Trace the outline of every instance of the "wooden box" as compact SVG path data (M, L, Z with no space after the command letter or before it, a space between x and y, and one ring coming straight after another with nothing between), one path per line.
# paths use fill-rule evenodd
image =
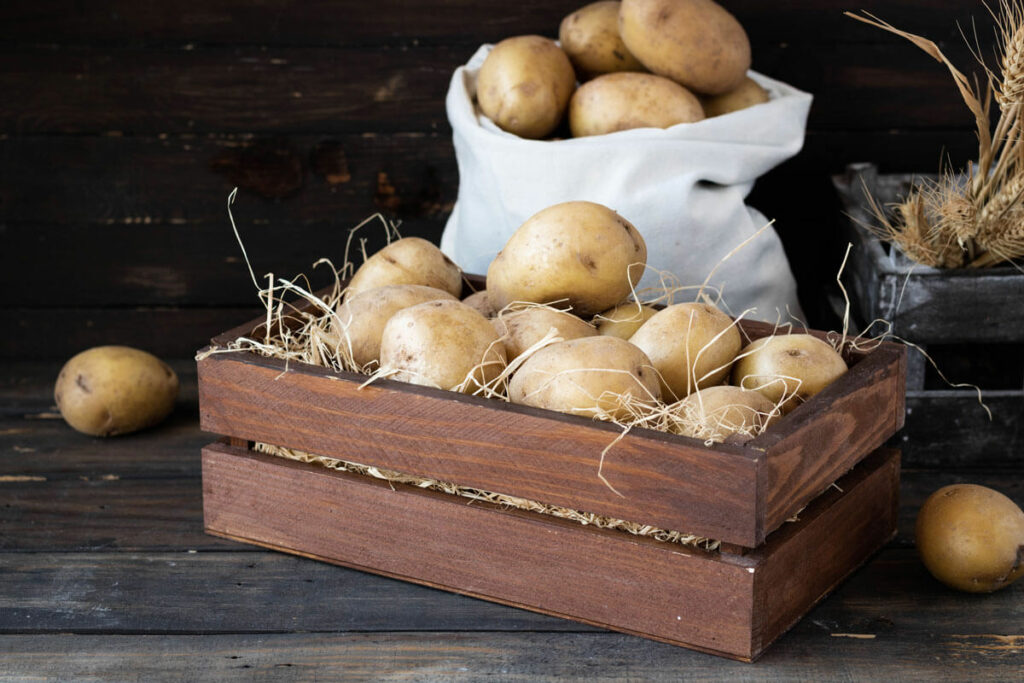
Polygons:
M907 362L907 425L901 445L907 462L932 465L990 464L1004 466L1024 452L1024 293L1024 275L1015 267L936 269L913 263L897 249L892 249L862 227L876 223L864 194L867 189L881 206L900 201L921 177L908 174L879 174L874 164L851 164L845 173L832 179L848 219L844 223L844 236L854 245L844 276L859 325L878 319L890 321L893 334L920 347L935 358L940 368L957 380L981 386L993 419L979 406L977 393L970 388L947 386L928 365L924 354L910 351Z
M752 659L893 533L898 464L894 455L879 455L853 473L843 495L829 491L792 525L787 521L893 435L903 423L905 350L899 345L883 344L869 352L852 352L845 375L752 441L710 447L685 437L634 428L601 457L621 429L580 417L386 380L360 388L366 377L242 352L208 355L198 362L201 428L229 439L203 450L206 529L214 533L734 657ZM709 552L580 525L533 513L506 511L433 492L390 484L251 452L251 442L262 442L342 460L721 541L724 552ZM499 574L498 558L529 563L535 574L512 571L486 582L483 577ZM665 595L680 596L667 601L679 608L668 624L665 612L643 617ZM741 320L742 333L751 339L772 333L772 325ZM223 344L262 325L261 319L219 336L213 343ZM593 565L595 583L585 584L573 573ZM515 537L521 545L513 550L506 540ZM557 599L551 593L578 586Z

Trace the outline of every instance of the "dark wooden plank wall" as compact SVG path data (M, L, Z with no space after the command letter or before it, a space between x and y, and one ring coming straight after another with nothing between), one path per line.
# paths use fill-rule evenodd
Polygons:
M291 275L323 256L340 259L347 229L376 210L403 221L403 232L437 241L456 195L458 178L443 101L450 73L482 43L524 33L555 35L560 18L583 1L498 3L463 0L348 2L194 0L166 3L118 0L84 3L39 0L0 5L0 288L7 330L0 338L0 358L61 358L89 345L115 342L141 345L165 356L187 357L210 336L245 319L257 302L223 209L232 186L241 186L236 214L257 271ZM796 0L784 3L735 0L725 3L745 24L753 40L754 68L816 94L803 154L770 174L756 188L751 202L777 221L800 282L802 298L814 324L831 326L822 301L842 254L834 224L840 215L827 177L851 161L876 160L884 172L934 171L942 153L963 164L975 145L969 117L944 69L912 46L841 16L842 10L863 7L904 28L932 36L967 69L971 60L954 23L977 18L984 51L991 52L991 23L981 2L867 1L853 4Z

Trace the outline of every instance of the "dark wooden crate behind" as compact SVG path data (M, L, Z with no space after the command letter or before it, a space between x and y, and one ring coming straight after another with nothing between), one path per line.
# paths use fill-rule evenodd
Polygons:
M0 112L0 284L19 295L2 304L16 331L0 340L0 357L62 358L88 345L113 342L143 345L162 355L184 357L257 301L223 211L229 189L242 187L236 213L257 272L298 273L322 256L340 259L347 228L376 210L404 220L404 233L438 239L459 184L443 102L450 73L480 44L523 33L555 34L560 18L582 2L483 3L460 0L414 3L386 0L375 4L276 1L256 4L234 0L184 0L167 12L160 4L116 0L96 5L44 0L0 6L0 81L6 97ZM787 3L785 10L754 0L726 2L751 33L755 68L815 94L806 147L799 157L766 176L754 191L752 203L777 220L814 324L828 326L816 301L841 259L841 244L832 229L839 212L827 178L852 160L877 160L887 172L932 168L942 149L956 162L967 160L974 143L970 119L942 67L904 42L842 17L840 8L809 0ZM860 5L903 27L932 36L964 64L970 63L953 23L968 24L972 12L981 22L977 35L988 39L987 14L979 4L873 0ZM380 243L380 231L370 230L371 247Z

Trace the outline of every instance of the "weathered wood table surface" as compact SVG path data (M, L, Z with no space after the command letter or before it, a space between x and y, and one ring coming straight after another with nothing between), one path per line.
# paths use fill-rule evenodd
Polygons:
M203 533L199 450L212 437L198 430L194 363L174 362L184 386L175 414L157 430L102 441L75 433L56 415L51 393L59 363L23 362L0 364L0 680L330 680L349 679L456 680L536 678L770 680L786 679L1019 680L1024 670L1024 581L994 595L970 596L947 590L926 574L912 547L913 519L925 495L945 484L965 481L991 485L1024 503L1024 477L1019 468L943 471L908 468L904 470L899 537L807 616L755 664L745 664L215 538Z

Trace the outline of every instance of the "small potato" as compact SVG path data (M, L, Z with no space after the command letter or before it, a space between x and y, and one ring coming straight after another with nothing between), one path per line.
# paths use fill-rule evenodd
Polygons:
M926 500L918 513L915 532L917 549L925 565L936 579L955 589L974 593L991 592L1007 586L1024 575L1024 511L1005 495L987 487L969 484L958 484L939 489Z
M559 337L566 340L598 335L596 328L571 314L544 307L534 307L501 315L491 322L504 343L510 362L542 339L553 328Z
M641 401L652 402L660 398L658 380L649 360L642 351L624 340L606 336L594 336L557 343L542 349L525 361L513 377L509 386L510 400L514 403L590 417L608 417L612 419L624 419L629 415L618 395L629 395Z
M379 359L381 339L385 325L395 313L411 306L434 300L456 300L452 294L435 288L418 285L388 285L360 291L353 296L349 296L338 306L330 328L331 341L350 349L354 361L361 367Z
M731 365L742 345L740 333L729 316L710 304L700 303L683 303L670 306L659 311L640 327L630 340L648 355L661 376L663 393L666 397L683 398L694 391L721 383L729 374Z
M770 93L750 77L746 77L737 88L721 95L700 98L706 116L710 118L740 110L770 101Z
M687 396L680 404L679 408L684 420L684 434L693 438L720 443L730 436L737 434L753 437L769 426L779 416L774 404L759 393L728 385L708 387Z
M742 350L733 370L732 384L759 392L775 404L780 404L781 413L786 414L826 387L848 370L846 364L840 355L828 343L808 334L783 334L757 339Z
M410 284L428 286L448 292L456 297L461 294L462 286L461 270L431 242L418 237L406 237L391 243L374 254L361 265L348 284L346 296L352 296L362 291L388 285Z
M582 85L571 98L569 108L569 124L573 137L591 136L638 128L667 128L676 124L696 122L704 119L704 113L698 98L682 86L664 77L642 73L614 73L600 76Z
M459 301L444 300L427 302L403 309L391 317L385 326L381 341L380 362L382 370L397 371L390 378L410 383L472 393L481 385L493 380L506 366L506 350L489 321L478 312Z
M68 424L80 432L95 436L110 436L134 432L157 424L170 414L177 396L179 385L177 376L169 366L153 355L138 349L122 346L102 346L89 349L71 358L63 367L56 382L54 397L59 410Z
M639 282L645 268L647 252L644 240L634 226L609 208L592 202L574 201L555 205L538 212L519 227L490 265L487 274L488 291L493 304L500 309L514 301L546 303L567 299L574 314L582 317L591 316L625 299L632 291L632 283Z
M641 63L654 73L667 77L697 93L712 95L722 94L739 86L751 64L751 52L749 40L743 28L733 15L711 0L623 0L619 20L620 34L625 44Z
M539 139L551 133L562 120L570 97L575 87L576 77L568 57L552 40L537 35L528 35L505 39L494 46L481 67L477 79L477 100L481 111L497 125L504 130L524 138Z
M462 302L478 311L486 318L494 318L498 311L491 302L486 289L474 293L464 298Z
M621 3L615 0L601 0L587 5L566 16L561 22L559 30L559 42L583 81L605 73L628 71L645 71L643 65L628 51L619 35L618 18Z
M653 307L632 302L627 302L605 311L594 318L593 322L596 326L599 334L617 337L628 341L641 326L658 311Z

